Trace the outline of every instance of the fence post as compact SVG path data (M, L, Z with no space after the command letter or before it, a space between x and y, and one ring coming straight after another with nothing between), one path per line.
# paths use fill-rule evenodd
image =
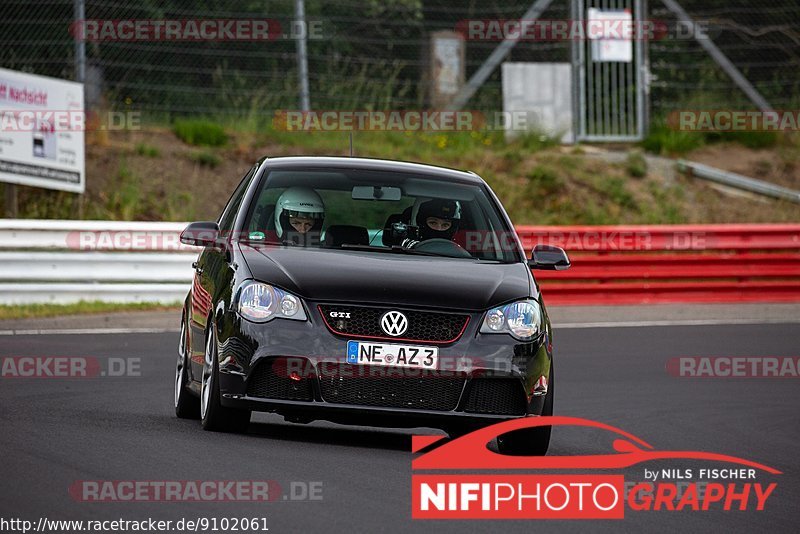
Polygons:
M83 25L85 18L85 0L74 0L74 23L75 33L73 37L75 40L74 50L75 58L75 77L76 81L81 83L85 82L85 36L83 33Z
M297 52L299 85L299 93L300 107L302 111L310 111L310 100L308 76L307 47L307 27L305 13L304 0L295 0L295 19L294 24L298 27L302 28L302 34L297 40Z

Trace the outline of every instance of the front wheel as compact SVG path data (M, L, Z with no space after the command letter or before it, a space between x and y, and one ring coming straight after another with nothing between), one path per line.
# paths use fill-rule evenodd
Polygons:
M498 451L504 454L516 456L545 456L548 450L551 436L552 426L544 426L521 429L498 436L497 441ZM553 416L554 379L553 365L551 361L547 393L542 411L542 416Z
M202 425L205 430L225 432L242 433L246 431L250 421L251 411L228 408L221 406L218 372L217 347L213 325L208 330L201 384L201 395L200 400Z

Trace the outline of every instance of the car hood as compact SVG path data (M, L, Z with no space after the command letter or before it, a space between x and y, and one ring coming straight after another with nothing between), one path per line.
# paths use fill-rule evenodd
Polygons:
M352 251L339 251L285 247L253 247L240 243L240 249L254 279L273 284L308 300L317 301L339 301L431 307L466 310L483 310L516 299L528 297L533 291L527 266L523 263L503 264L449 258Z

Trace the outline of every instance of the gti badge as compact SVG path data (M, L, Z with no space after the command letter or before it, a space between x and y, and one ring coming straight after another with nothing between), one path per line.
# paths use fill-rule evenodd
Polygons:
M390 311L381 316L381 326L384 332L390 336L396 337L405 333L408 327L408 321L406 316L402 313L398 311Z
M329 313L330 317L335 318L345 318L349 319L350 317L350 312L336 312L334 311Z

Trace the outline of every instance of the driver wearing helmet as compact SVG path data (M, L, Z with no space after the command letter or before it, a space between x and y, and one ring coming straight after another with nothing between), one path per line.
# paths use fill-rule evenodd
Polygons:
M276 203L275 216L275 225L278 238L282 241L304 246L319 244L325 209L323 201L317 192L310 188L302 187L292 187L283 192Z
M458 229L460 218L460 210L458 205L454 200L434 199L426 202L420 205L416 218L420 239L424 240L437 238L442 239L452 240Z
M423 203L419 206L416 218L416 223L419 240L411 239L405 239L401 246L405 248L411 248L421 241L433 239L443 239L452 241L459 227L460 217L460 207L456 201L441 199L433 199Z

